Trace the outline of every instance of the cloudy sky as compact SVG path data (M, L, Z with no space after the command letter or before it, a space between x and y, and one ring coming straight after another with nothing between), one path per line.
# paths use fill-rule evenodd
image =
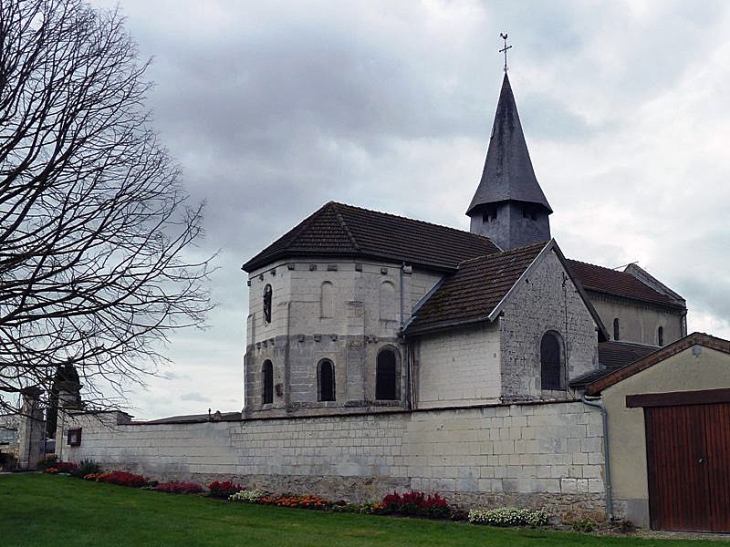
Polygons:
M174 364L129 397L136 418L242 409L242 369L248 296L241 264L327 201L334 200L468 230L465 210L479 181L503 73L500 32L510 33L509 73L536 173L555 213L551 217L552 233L567 256L615 268L635 261L688 299L690 329L730 338L730 258L727 253L730 215L730 3L631 0L607 2L567 1L354 1L120 0L119 5L143 58L154 58L147 77L157 83L148 103L163 141L183 167L186 185L193 199L207 201L206 238L197 253L220 251L212 281L213 298L219 303L205 332L187 331L170 340L169 354ZM112 6L112 0L91 0L94 6Z

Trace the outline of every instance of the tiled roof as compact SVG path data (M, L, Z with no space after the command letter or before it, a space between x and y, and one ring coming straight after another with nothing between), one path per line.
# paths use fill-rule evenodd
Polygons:
M676 308L685 309L683 302L655 290L629 273L618 271L603 267L573 260L568 260L568 265L575 278L579 281L585 290L597 292Z
M583 387L609 375L616 370L632 363L659 349L658 347L632 343L617 341L607 341L598 344L599 362L602 368L594 370L573 379L569 382L572 388Z
M599 363L607 368L613 368L627 365L659 349L658 346L647 345L617 341L606 341L598 344L599 358Z
M730 353L730 341L704 334L695 332L655 351L625 366L612 369L609 373L591 382L586 388L586 393L590 395L596 394L609 387L623 380L696 345L705 347L725 353Z
M445 279L432 296L418 309L412 322L408 325L406 332L410 334L467 323L485 320L514 285L522 274L545 247L547 241L529 246L492 254L463 262L455 274Z
M460 230L334 202L329 202L243 265L242 269L249 272L280 258L294 256L344 256L377 258L453 271L462 261L500 251L488 238Z

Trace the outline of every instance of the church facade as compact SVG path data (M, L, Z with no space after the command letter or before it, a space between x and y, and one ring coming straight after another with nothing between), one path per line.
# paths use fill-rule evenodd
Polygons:
M403 410L516 402L578 400L583 379L596 377L600 372L632 361L686 335L685 300L635 264L620 271L566 259L550 233L550 207L532 165L509 79L505 74L481 179L466 214L471 218L469 232L338 203L328 203L247 262L249 302L245 364L245 416L287 416L387 410Z

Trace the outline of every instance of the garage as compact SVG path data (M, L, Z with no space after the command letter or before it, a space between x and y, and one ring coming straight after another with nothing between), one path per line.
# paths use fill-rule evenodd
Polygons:
M585 395L599 399L604 408L608 434L604 448L609 460L606 470L609 513L616 518L630 520L640 526L658 530L730 533L730 341L695 332L622 368L612 370L586 387Z
M627 397L627 407L638 406L644 408L650 522L652 529L715 532L730 532L730 431L730 402L705 403L709 401L721 399L728 395L727 390L715 390Z

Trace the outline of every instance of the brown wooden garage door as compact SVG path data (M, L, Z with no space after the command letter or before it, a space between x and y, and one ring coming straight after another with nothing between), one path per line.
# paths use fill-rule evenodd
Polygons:
M709 404L692 404L676 406L644 406L645 414L650 514L652 529L721 532L730 532L730 402Z

